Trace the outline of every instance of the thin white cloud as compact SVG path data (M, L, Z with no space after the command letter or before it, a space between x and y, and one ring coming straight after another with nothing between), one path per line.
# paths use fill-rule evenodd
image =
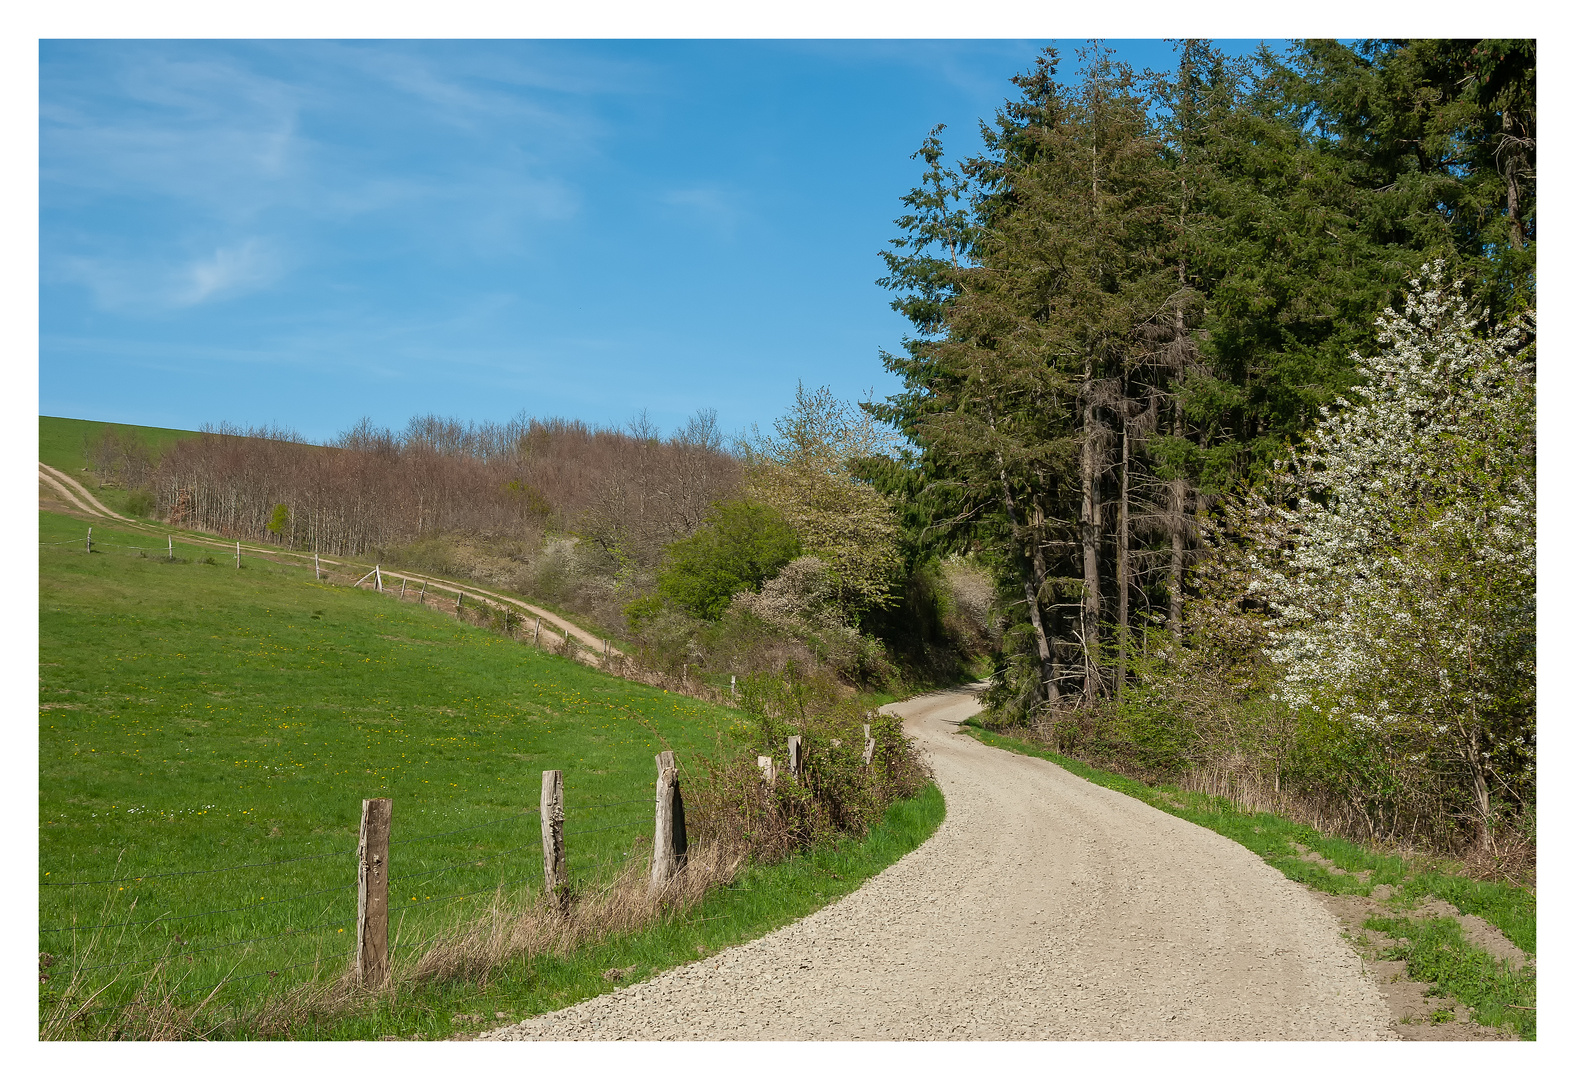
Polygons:
M190 306L210 300L257 290L271 284L280 275L280 260L270 246L254 239L250 239L236 247L216 249L211 257L196 260L183 269L182 275L187 281L186 287L174 293L175 302L180 306Z
M276 244L252 237L239 243L214 248L211 252L176 263L150 267L144 260L103 257L64 257L55 262L46 276L54 280L82 285L91 292L98 309L125 313L159 314L243 295L269 287L284 274L284 260Z
M714 230L727 239L732 239L738 226L747 215L742 200L737 194L715 185L704 185L668 191L662 198L663 204L678 210Z
M261 233L288 239L295 261L305 266L334 251L332 230L343 225L405 252L447 253L458 248L492 258L533 249L542 227L573 219L584 204L573 170L598 159L611 130L593 99L622 94L644 73L641 65L552 55L552 50L458 49L437 42L424 45L318 42L197 48L184 44L74 45L46 52L41 70L40 197L51 276L88 285L100 309L189 306L258 289L278 275L277 263L262 246L231 241L194 259L181 239L195 234L232 238Z
M48 199L137 194L178 200L193 210L233 220L250 216L275 203L298 176L305 161L297 124L302 96L296 87L221 59L189 61L139 51L114 63L98 85L57 78L47 63L43 68L40 119L41 192Z

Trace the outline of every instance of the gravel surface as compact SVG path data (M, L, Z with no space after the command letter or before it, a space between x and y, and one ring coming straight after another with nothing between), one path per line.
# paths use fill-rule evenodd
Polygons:
M1051 763L990 748L955 730L978 706L971 694L947 692L890 706L928 754L947 803L947 819L929 841L840 901L765 937L589 1001L486 1034L483 1039L1116 1039L1393 1039L1386 1005L1329 911L1250 852L1225 838L1073 776Z

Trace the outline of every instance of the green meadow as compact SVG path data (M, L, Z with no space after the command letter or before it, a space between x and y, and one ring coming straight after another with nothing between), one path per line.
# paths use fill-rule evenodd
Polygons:
M85 449L87 444L100 438L106 428L115 427L137 434L156 454L174 442L198 434L194 431L133 425L112 425L105 422L56 417L39 416L39 454L42 461L77 478L86 465Z
M149 541L137 534L95 525L93 555L77 542L86 526L75 518L40 513L40 950L52 958L40 987L46 999L77 977L106 1004L134 991L141 976L160 961L195 994L228 977L227 995L340 969L354 939L356 841L363 798L392 797L391 937L407 949L504 891L540 889L538 802L541 770L564 770L569 874L581 884L605 879L650 836L656 753L673 748L682 766L715 751L739 716L728 710L614 678L389 595L317 584L310 571L247 558L239 571L224 555L176 543L176 562L134 550Z

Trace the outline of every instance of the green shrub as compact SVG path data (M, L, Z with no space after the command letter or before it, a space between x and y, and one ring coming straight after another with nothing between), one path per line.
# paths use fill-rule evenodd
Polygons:
M702 526L695 533L670 545L657 579L658 593L692 616L712 620L719 617L737 591L755 589L801 553L797 535L776 509L745 499L714 503Z
M126 513L134 517L148 517L153 513L156 503L155 495L147 488L138 488L129 493L124 505Z
M880 821L892 802L917 794L929 779L912 742L902 731L899 719L862 708L823 673L804 678L793 667L783 676L753 675L740 682L740 704L749 718L730 731L737 751L718 761L705 761L693 801L698 831L739 847L763 861L774 861L843 835L861 836ZM789 773L788 739L795 734L801 738L802 767L798 778ZM773 758L776 778L766 782L756 762L761 755ZM864 764L864 725L868 723L875 746L869 765Z

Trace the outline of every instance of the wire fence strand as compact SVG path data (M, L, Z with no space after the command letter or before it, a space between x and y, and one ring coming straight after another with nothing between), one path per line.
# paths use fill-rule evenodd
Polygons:
M403 877L390 877L389 882L390 887L397 883L408 883L418 879L424 881L458 868L467 867L479 868L477 864L504 855L539 846L540 840L497 852L488 853L480 860L470 859L436 868L417 870Z
M263 868L336 857L355 856L356 848L350 850L255 863L239 864L219 868L191 871L141 875L89 881L56 882L40 881L40 887L74 887L121 883L215 874L241 869Z
M298 900L357 888L357 883L348 884L301 894L272 901L266 901L225 909L215 909L186 915L164 916L155 919L88 926L77 926L39 929L39 933L58 933L154 925L158 923L176 921L186 921L214 914L225 914L288 903Z
M581 829L570 832L566 830L564 834L566 839L572 836L586 835L595 833L604 832L627 827L632 824L644 823L645 818L631 818L604 826L592 829Z
M446 896L405 903L397 907L390 908L388 913L390 917L406 910L427 906L455 899L478 896L494 893L499 888L505 887L511 884L519 884L524 882L527 878L517 877L511 881L507 879L500 881L498 885L483 889L477 889L451 894Z
M644 798L619 802L596 804L588 806L566 806L566 809L576 812L582 812L600 809L614 808L635 805L644 805L650 803L654 796L654 786L651 795Z
M484 829L501 823L539 814L539 808L532 808L515 814L476 825L444 832L430 834L390 841L390 847L394 846Z

